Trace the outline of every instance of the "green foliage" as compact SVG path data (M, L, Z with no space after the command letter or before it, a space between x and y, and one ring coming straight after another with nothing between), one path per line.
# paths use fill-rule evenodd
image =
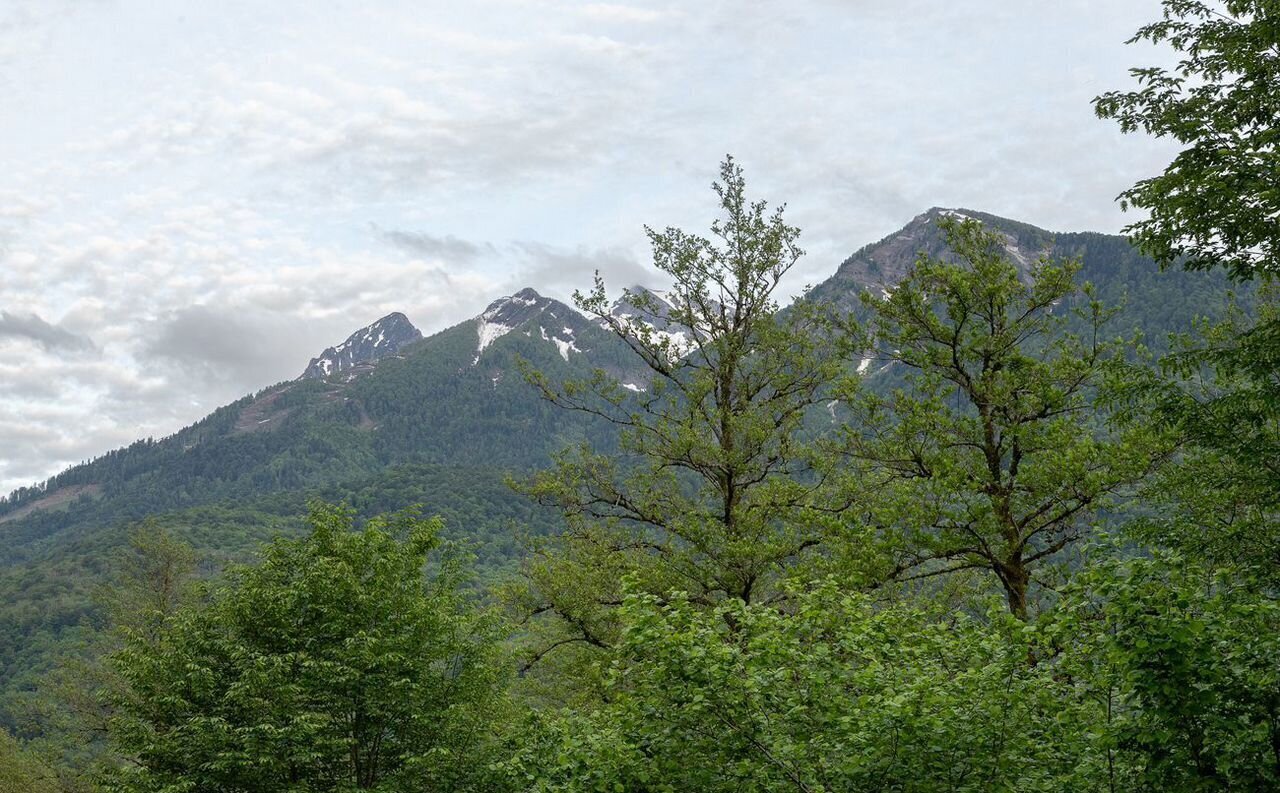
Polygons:
M533 607L562 617L554 642L578 641L605 647L616 638L613 617L622 576L633 575L648 592L661 593L680 587L697 603L708 607L728 597L750 603L780 597L779 581L790 563L821 546L825 525L818 517L833 495L828 478L816 473L818 447L800 433L808 410L822 400L842 368L834 320L820 306L806 305L781 316L772 293L801 255L797 229L785 223L780 209L769 213L765 203L747 201L741 168L726 158L714 188L721 213L707 238L676 229L648 230L656 266L674 281L672 313L663 319L651 293L625 293L640 320L613 314L601 280L590 295L576 295L580 308L605 322L647 371L647 391L635 394L601 369L589 379L561 383L530 366L527 375L549 402L575 413L603 418L620 429L619 454L585 444L558 458L555 467L534 477L526 488L534 497L563 511L569 526L552 551L538 556L529 567ZM668 320L684 330L684 342L654 328Z
M727 602L708 612L682 599L630 593L621 612L625 625L617 656L608 669L608 701L595 711L548 713L522 726L522 740L499 768L514 785L537 791L1149 791L1270 790L1280 783L1280 605L1239 570L1209 570L1175 556L1125 560L1109 548L1094 548L1103 555L1064 589L1060 602L1036 624L1026 625L992 607L983 618L953 613L929 601L879 604L825 581L794 594L791 610Z
M956 614L941 618L916 605L883 607L828 582L794 594L792 611L728 601L709 613L682 598L667 600L632 593L622 611L626 624L617 661L611 666L609 703L591 715L565 713L534 731L527 749L507 762L503 769L538 791L883 791L1100 790L1105 757L1091 752L1085 735L1098 710L1048 667L1027 664L1035 636L1018 622L993 610L990 623Z
M55 772L26 750L6 732L0 730L0 793L59 793L61 789Z
M1235 279L1273 276L1280 261L1280 195L1272 177L1279 168L1280 7L1270 0L1165 0L1163 18L1140 29L1134 39L1167 44L1183 56L1174 70L1151 68L1131 70L1140 83L1137 92L1111 92L1094 100L1100 116L1116 118L1124 130L1172 137L1186 146L1161 175L1139 183L1121 196L1124 202L1148 210L1150 217L1131 226L1138 243L1162 264L1180 262L1194 269L1223 268ZM1164 358L1160 375L1131 370L1118 375L1111 396L1132 422L1156 424L1174 432L1183 445L1182 457L1148 493L1169 510L1135 527L1137 536L1174 545L1201 559L1254 565L1271 581L1280 580L1280 538L1276 517L1280 446L1280 401L1274 374L1280 361L1280 321L1274 299L1274 283L1266 282L1257 306L1242 306L1216 321L1200 321L1194 334L1175 337L1172 353Z
M1105 394L1125 422L1161 427L1181 442L1177 462L1163 469L1144 491L1145 498L1158 510L1128 528L1131 536L1180 550L1198 560L1250 567L1272 582L1280 581L1280 397L1274 373L1280 365L1280 328L1273 286L1260 290L1253 317L1238 308L1218 323L1199 322L1197 333L1175 337L1172 352L1160 360L1160 370L1126 366L1113 375Z
M116 712L111 703L127 688L119 669L109 663L110 654L120 651L127 640L156 651L170 621L196 598L196 553L155 520L148 520L130 531L127 547L116 555L112 579L94 593L105 618L104 628L87 636L75 653L62 657L55 669L39 678L35 694L24 703L41 725L40 743L59 758L60 765L82 778L92 778L99 769L111 766L117 759L105 742Z
M1043 630L1066 650L1058 666L1105 707L1106 718L1097 736L1108 755L1112 789L1143 791L1273 790L1280 782L1280 604L1244 568L1206 568L1181 556L1161 554L1154 558L1107 561L1084 572L1064 593L1064 601Z
M877 357L905 368L905 387L886 397L871 391L853 398L854 420L849 432L852 455L868 468L859 486L877 495L869 520L884 536L892 557L886 575L914 579L973 569L986 570L1000 582L1012 613L1027 618L1029 590L1037 569L1084 535L1090 517L1117 489L1146 475L1154 446L1136 430L1127 438L1105 437L1090 414L1090 393L1106 361L1121 354L1120 342L1107 342L1102 333L1107 314L1095 300L1080 309L1090 330L1083 336L1067 332L1055 308L1075 293L1076 264L1041 259L1024 278L1002 248L1002 238L975 221L944 221L955 262L923 256L888 297L868 297Z
M234 569L203 603L169 615L157 637L131 627L112 662L128 686L116 700L111 729L118 749L132 761L109 781L109 788L125 791L198 790L418 790L432 786L464 789L495 708L499 679L494 660L498 627L491 616L476 610L459 588L463 575L458 559L445 554L424 571L438 545L439 524L406 514L372 520L360 532L352 532L352 516L342 509L317 505L308 519L310 532L302 540L278 539L268 546L259 565Z
M1148 217L1127 227L1140 246L1164 266L1180 262L1199 270L1223 266L1237 278L1248 278L1259 269L1274 271L1280 256L1280 233L1276 221L1280 206L1274 175L1280 168L1280 114L1280 7L1272 0L1163 0L1164 17L1141 28L1132 40L1168 45L1182 57L1174 69L1155 67L1131 69L1139 88L1128 92L1108 92L1094 100L1098 116L1116 119L1125 133L1140 130L1158 137L1170 137L1185 147L1161 175L1142 180L1121 195L1122 204L1148 211Z
M192 546L200 560L199 575L210 578L228 562L248 561L261 545L277 536L300 536L305 530L304 515L308 498L349 503L358 521L416 505L444 520L444 538L466 544L477 555L477 573L490 580L515 566L528 537L555 532L560 522L554 511L538 506L506 486L504 470L423 464L391 465L377 474L321 487L241 498L161 513L151 519L155 527ZM121 571L136 563L128 544L137 524L84 527L26 562L0 571L0 726L16 727L25 701L46 685L40 679L59 666L89 664L98 644L93 636L115 618L96 595L102 586L118 583Z

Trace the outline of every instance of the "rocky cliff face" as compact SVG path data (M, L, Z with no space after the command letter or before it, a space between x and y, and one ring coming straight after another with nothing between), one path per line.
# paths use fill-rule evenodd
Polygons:
M402 313L394 312L353 333L341 344L328 348L311 361L299 379L324 378L343 372L352 373L362 367L374 364L381 358L397 353L405 346L422 339L422 334Z

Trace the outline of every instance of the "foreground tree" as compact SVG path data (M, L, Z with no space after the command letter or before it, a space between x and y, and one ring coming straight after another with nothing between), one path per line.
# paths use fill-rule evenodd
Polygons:
M1136 91L1107 93L1094 100L1098 115L1118 120L1122 129L1172 138L1185 146L1162 174L1140 182L1122 195L1122 205L1145 209L1150 216L1128 227L1138 244L1161 263L1204 269L1223 266L1235 279L1264 281L1256 303L1246 298L1218 326L1202 326L1199 337L1182 337L1162 363L1160 376L1132 370L1112 398L1133 422L1158 425L1175 433L1183 445L1179 465L1168 469L1151 495L1173 510L1139 525L1141 535L1217 563L1240 563L1271 581L1280 581L1280 387L1274 375L1280 365L1280 313L1271 281L1280 268L1280 193L1276 179L1280 163L1280 6L1271 0L1165 0L1163 18L1140 29L1134 39L1169 45L1181 58L1175 69L1147 68L1131 70L1140 84Z
M1161 427L1178 439L1180 447L1176 463L1164 468L1144 492L1145 500L1160 508L1127 526L1132 535L1160 546L1177 549L1195 559L1218 565L1236 565L1275 584L1280 582L1280 384L1274 375L1280 368L1280 311L1270 287L1265 287L1253 305L1253 315L1236 306L1220 324L1201 324L1198 333L1175 338L1173 351L1162 360L1158 371L1133 366L1114 382L1107 395L1123 421Z
M419 520L407 514L370 521L362 531L352 532L352 517L340 508L316 506L310 517L310 534L302 540L277 539L266 550L260 565L234 570L204 605L182 609L165 621L157 635L135 629L111 660L128 686L118 700L111 727L118 748L132 763L111 778L109 788L124 791L401 790L464 789L476 764L465 754L479 746L492 718L497 689L493 658L497 627L489 617L473 609L459 587L461 573L456 559L440 559L429 578L424 571L438 543L439 522Z
M558 613L560 631L550 644L580 642L604 647L614 642L621 578L631 574L645 590L659 595L677 588L703 608L731 598L749 604L784 597L778 583L787 568L824 543L823 517L834 507L832 482L802 428L809 409L824 398L841 370L840 336L834 319L815 306L804 304L780 314L773 292L803 253L796 244L799 232L763 202L748 202L741 168L726 158L714 187L722 213L707 238L677 230L648 231L656 267L673 280L670 315L664 317L652 293L625 293L634 316L615 315L600 280L591 294L574 296L580 308L602 320L632 351L649 376L645 391L635 394L601 371L589 382L554 384L536 372L528 375L546 398L564 408L600 416L621 429L621 455L606 455L585 446L563 455L553 469L536 477L526 489L537 498L564 511L569 531L529 564L531 610Z
M1139 182L1121 195L1122 206L1146 210L1150 215L1126 228L1143 250L1163 265L1183 263L1198 270L1224 266L1237 278L1249 278L1259 271L1274 271L1280 259L1280 195L1275 178L1280 169L1280 6L1273 0L1163 0L1163 18L1141 28L1132 40L1168 45L1181 57L1175 68L1146 67L1130 70L1138 84L1137 90L1108 92L1094 99L1098 116L1117 120L1124 132L1140 131L1173 139L1184 147L1162 174Z
M1280 607L1266 585L1235 568L1212 568L1185 556L1160 552L1139 558L1110 549L1101 562L1088 566L1062 592L1060 604L1040 628L1060 653L1055 660L1058 677L1069 680L1102 708L1102 716L1089 730L1107 759L1105 774L1111 790L1163 792L1280 789Z
M529 780L533 791L705 791L709 793L934 791L954 793L1000 790L1075 791L1106 790L1105 754L1093 750L1088 737L1102 710L1046 665L1027 665L1035 637L994 602L989 621L940 612L936 605L901 603L886 606L827 582L793 594L788 611L729 600L709 611L684 600L632 594L621 609L625 627L609 678L610 698L598 712L550 714L528 728L525 745L501 766L513 780Z
M905 371L905 387L885 396L870 392L852 400L855 420L849 431L851 455L867 471L860 487L878 494L878 505L866 518L882 532L894 555L888 577L918 579L968 570L986 571L998 580L1013 614L1025 620L1036 571L1083 536L1091 517L1118 489L1143 477L1149 470L1154 446L1136 430L1126 438L1107 437L1090 404L1091 390L1100 378L1104 364L1120 350L1100 336L1107 314L1093 299L1071 310L1077 263L1040 260L1024 275L1007 257L1000 234L986 230L976 221L942 220L955 261L921 256L908 276L885 298L868 297L876 355ZM1083 335L1066 332L1063 312L1077 310L1087 329Z
M118 765L120 758L107 743L108 728L115 713L113 702L126 684L106 659L128 639L139 644L158 643L168 621L195 597L198 588L195 581L196 557L194 550L155 519L146 519L131 529L126 546L113 555L108 566L114 579L99 588L94 599L103 620L99 630L87 632L86 640L65 652L52 670L41 676L30 699L25 704L25 717L39 729L31 744L58 769L59 783L65 792L97 790L93 783L102 769Z

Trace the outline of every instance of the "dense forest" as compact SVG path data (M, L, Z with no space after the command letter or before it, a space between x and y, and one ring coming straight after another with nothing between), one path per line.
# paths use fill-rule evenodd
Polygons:
M1098 96L1094 110L1126 131L1173 138L1183 149L1164 172L1127 190L1121 200L1143 213L1126 242L1087 233L1050 239L973 212L934 212L907 265L873 245L847 259L833 280L784 308L775 293L804 251L782 211L750 197L741 167L726 157L714 187L718 215L707 234L648 229L655 264L675 285L666 334L633 317L659 315L656 295L636 290L620 316L601 280L578 296L582 334L607 351L584 367L518 333L482 367L469 327L446 332L430 351L379 364L378 375L340 386L320 379L275 387L162 441L146 441L11 499L0 660L10 685L0 746L0 791L845 791L1248 791L1280 789L1280 382L1280 320L1272 280L1279 259L1280 11L1273 2L1164 0L1164 15L1135 38L1174 49L1179 66L1135 70L1136 88ZM11 517L55 489L93 484L59 509ZM281 429L235 432L248 405ZM489 395L456 415L450 390ZM1101 248L1113 268L1086 266Z

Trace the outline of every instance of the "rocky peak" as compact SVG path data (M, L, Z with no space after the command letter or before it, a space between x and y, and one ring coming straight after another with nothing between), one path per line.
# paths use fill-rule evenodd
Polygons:
M680 299L678 295L666 291L650 289L641 285L636 285L624 291L624 295L614 302L611 307L608 320L603 319L597 320L600 326L612 331L616 324L629 330L635 329L638 337L640 327L648 328L650 340L658 343L669 342L669 353L675 358L683 356L693 347L694 333L688 326L679 323L673 317Z
M671 317L676 307L676 297L668 292L650 289L642 285L635 285L624 291L623 296L617 299L611 307L610 316L620 320L642 321L654 329L660 331L670 330L675 324Z
M577 335L588 323L582 315L562 302L541 295L532 288L527 288L494 301L474 320L477 331L477 344L473 364L478 363L484 351L500 338L518 329L530 336L536 334L544 340L555 344L562 357L568 361L570 352L582 352L577 343Z
M1004 236L1004 249L1026 276L1041 254L1052 249L1054 235L1042 229L979 211L957 208L934 207L915 217L901 229L857 251L842 262L835 274L809 292L809 298L831 303L847 311L856 312L859 308L859 294L864 291L880 294L888 292L906 276L921 253L933 257L949 257L945 235L937 221L947 216L958 220L973 219Z
M357 331L340 344L326 349L317 357L313 359L299 379L322 378L341 372L347 372L372 365L382 358L396 353L407 345L422 339L422 333L400 312L394 312Z

